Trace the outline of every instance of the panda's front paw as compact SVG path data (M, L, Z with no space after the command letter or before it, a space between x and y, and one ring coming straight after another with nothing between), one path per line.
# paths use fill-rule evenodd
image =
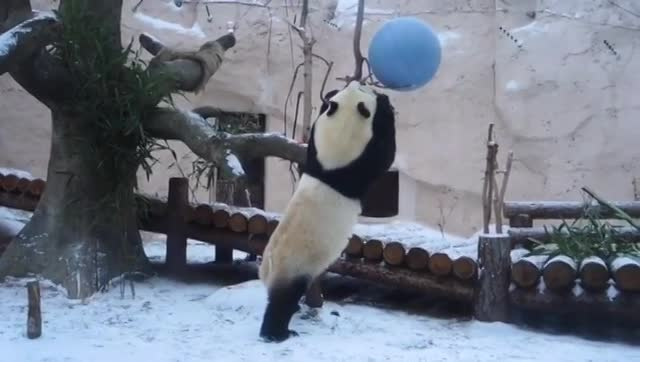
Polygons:
M261 335L262 339L266 342L272 342L279 343L284 341L291 337L296 337L300 335L295 331L291 330L286 330L288 331L284 334L272 335Z

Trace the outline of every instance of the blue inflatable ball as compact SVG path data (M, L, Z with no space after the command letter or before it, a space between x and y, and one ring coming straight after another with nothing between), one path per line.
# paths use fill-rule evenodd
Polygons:
M420 88L429 82L435 75L439 67L441 59L441 48L439 39L437 34L428 24L414 17L401 17L386 22L376 33L370 42L368 57L373 73L380 82L388 88L401 91L409 91Z

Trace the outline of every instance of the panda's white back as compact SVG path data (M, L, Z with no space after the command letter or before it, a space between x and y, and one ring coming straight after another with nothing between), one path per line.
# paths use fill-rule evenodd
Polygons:
M346 246L361 211L360 201L345 197L326 184L304 173L285 211L282 219L272 235L265 249L259 271L259 278L270 288L278 280L288 280L303 274L313 277L321 273L336 260Z

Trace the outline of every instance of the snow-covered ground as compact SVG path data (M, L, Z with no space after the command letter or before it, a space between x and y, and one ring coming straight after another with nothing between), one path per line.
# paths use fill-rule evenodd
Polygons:
M441 319L345 303L326 302L316 317L303 310L294 317L291 327L299 332L301 336L279 344L265 343L259 340L258 331L266 300L264 288L255 280L228 287L200 283L188 284L162 278L155 278L135 284L135 298L126 287L124 299L117 283L106 293L98 293L85 303L67 299L57 287L45 281L41 283L42 299L43 336L31 341L25 335L27 313L25 279L6 279L0 286L0 361L333 361L640 361L639 346L586 340L578 337L536 332L505 324ZM213 256L213 246L191 241L188 258L192 262L210 261ZM165 248L162 240L156 239L146 244L146 252L155 261L163 260Z

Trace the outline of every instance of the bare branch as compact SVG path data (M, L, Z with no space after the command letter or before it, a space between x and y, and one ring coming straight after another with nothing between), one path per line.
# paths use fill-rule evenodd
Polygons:
M278 134L272 133L265 134L259 133L235 135L217 131L209 122L196 113L160 108L144 124L145 129L152 135L161 139L182 141L196 154L200 157L215 164L226 174L234 171L227 158L232 153L243 163L249 159L261 157L277 157L299 163L304 163L306 154L306 146Z
M512 167L513 157L514 156L513 151L509 151L506 162L505 169L503 173L503 180L502 187L500 191L500 198L501 203L498 212L503 214L503 206L505 195L507 189L508 183L510 176Z
M364 0L359 0L357 14L355 30L354 34L353 47L354 56L356 64L352 80L360 80L362 76L362 67L364 59L361 53L360 46L361 34L364 15Z
M0 35L0 75L5 73L28 58L32 57L35 53L53 41L56 37L58 29L60 25L55 17L52 13L48 12L29 19L22 22Z

